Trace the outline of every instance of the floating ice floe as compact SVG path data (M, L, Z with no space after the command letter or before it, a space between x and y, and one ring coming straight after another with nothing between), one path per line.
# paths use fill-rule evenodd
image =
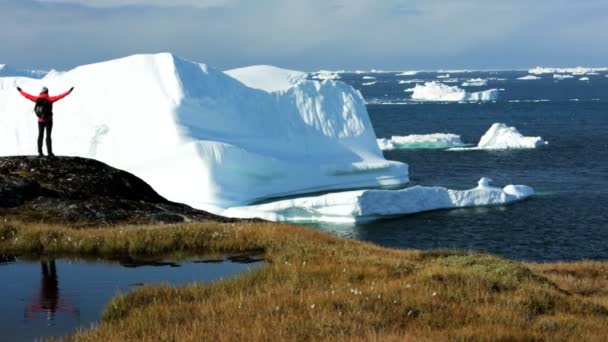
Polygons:
M373 82L368 82L362 83L362 86L369 86L373 85L377 83L377 81L371 81Z
M478 87L487 86L488 83L487 80L479 78L475 78L477 79L470 79L464 82L463 82L461 86L466 87Z
M528 75L526 76L525 76L517 78L517 80L539 80L542 78L537 76L532 75Z
M332 193L319 196L282 200L265 204L230 208L222 212L223 216L245 218L260 218L274 221L293 222L318 222L351 223L361 222L434 210L481 206L503 205L528 198L534 194L533 188L523 185L508 185L503 188L490 186L491 179L481 178L477 187L467 190L454 190L441 187L434 187L416 186L400 190L362 190Z
M591 79L588 77L582 77L578 80L581 81L588 81Z
M574 78L574 76L567 74L554 74L553 77L554 79L561 80L566 79L570 79Z
M450 78L450 74L445 74L443 75L437 75L436 77L439 79L446 79Z
M398 76L413 76L417 74L419 72L417 71L404 71L395 75Z
M437 82L427 82L423 85L417 84L413 90L411 97L413 100L424 101L454 102L469 101L473 102L482 101L497 101L499 93L497 89L492 89L484 91L469 93L462 89L456 86L450 86Z
M373 76L363 76L362 79L365 80L374 80L377 78Z
M341 79L341 77L338 73L330 71L319 71L317 72L312 74L312 79L321 80L337 80Z
M587 68L583 67L569 68L555 68L537 67L529 70L530 74L542 75L540 74L556 74L554 73L563 74L576 74L580 75L587 74L591 73L604 72L608 71L608 68L604 67L600 68Z
M390 138L385 138L377 139L379 147L384 151L398 150L403 149L448 149L448 148L465 146L459 135L446 133L436 133L434 134L398 136L393 136Z
M413 79L411 80L401 80L397 83L401 84L405 84L422 83L426 81L422 79Z
M547 145L548 143L540 137L528 137L524 136L514 127L510 127L503 123L494 123L486 133L481 138L477 146L475 147L462 147L450 148L451 151L476 150L495 150L518 149L533 149Z

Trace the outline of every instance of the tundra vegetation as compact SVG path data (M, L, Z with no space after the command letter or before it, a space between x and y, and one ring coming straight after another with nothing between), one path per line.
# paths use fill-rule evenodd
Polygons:
M588 261L565 263L523 263L491 255L454 251L422 251L389 249L362 242L340 238L315 230L270 222L185 223L170 225L124 225L89 227L29 223L7 220L0 224L0 253L60 257L171 256L175 257L217 253L263 253L266 265L235 277L208 284L196 283L182 287L160 286L145 286L113 298L104 309L100 323L92 328L81 330L65 339L79 341L122 341L129 340L180 341L287 340L364 341L442 341L446 340L501 341L540 340L552 341L569 340L602 341L608 333L608 263Z

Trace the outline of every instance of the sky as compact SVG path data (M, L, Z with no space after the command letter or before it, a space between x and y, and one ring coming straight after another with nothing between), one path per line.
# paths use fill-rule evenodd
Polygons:
M171 52L180 57L224 69L260 64L266 64L307 71L324 69L339 70L503 69L542 66L608 66L608 1L604 0L170 0L0 0L0 63L22 68L66 70L76 66L142 53Z

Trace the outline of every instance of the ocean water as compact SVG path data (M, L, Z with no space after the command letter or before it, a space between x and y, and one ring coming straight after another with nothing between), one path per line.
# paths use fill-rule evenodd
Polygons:
M353 226L321 224L320 228L347 237L368 241L388 247L424 249L450 248L486 252L521 260L541 261L591 259L608 259L608 77L604 74L587 76L591 81L579 81L580 76L570 79L555 81L552 74L541 75L541 80L530 81L516 80L528 72L519 71L473 72L451 74L450 78L457 79L459 83L445 83L460 86L465 79L480 78L488 80L488 85L481 87L461 87L470 91L501 89L498 101L481 103L432 103L411 101L405 90L415 84L399 84L399 80L437 80L438 73L420 73L414 76L398 76L394 73L360 74L341 74L341 80L360 90L368 104L368 110L378 138L388 138L393 135L444 133L460 134L464 142L475 144L493 123L502 122L515 127L525 136L541 136L550 143L547 147L531 150L490 151L401 150L385 152L385 158L409 163L411 185L442 186L454 189L467 189L475 186L478 179L485 176L494 180L493 185L524 184L534 187L538 194L529 200L506 206L475 208L429 212ZM372 81L362 76L375 76L376 84L362 85Z

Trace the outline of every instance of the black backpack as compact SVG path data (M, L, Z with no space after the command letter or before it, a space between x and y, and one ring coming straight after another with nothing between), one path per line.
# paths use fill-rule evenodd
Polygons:
M52 102L45 98L39 98L36 102L35 104L34 111L37 117L40 118L50 118L52 115Z

